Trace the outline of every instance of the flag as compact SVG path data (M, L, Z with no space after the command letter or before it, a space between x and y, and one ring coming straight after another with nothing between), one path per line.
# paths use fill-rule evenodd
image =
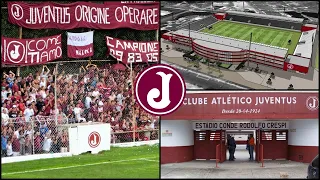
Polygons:
M89 57L93 56L94 53L93 48L93 31L88 31L90 32L78 33L73 33L67 32L67 45L68 57L71 58L78 58L76 59L82 58Z

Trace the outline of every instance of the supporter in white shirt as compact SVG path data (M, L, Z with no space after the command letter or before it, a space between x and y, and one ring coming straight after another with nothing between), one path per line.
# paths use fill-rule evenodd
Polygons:
M91 105L92 100L90 96L91 96L91 93L90 93L86 96L85 101L85 105L86 109L89 109L90 107L90 103Z
M84 83L87 83L89 79L90 79L88 74L84 76Z
M3 100L7 99L7 95L8 91L5 90L5 87L2 87L1 96L3 99Z
M29 93L29 99L31 96L31 102L34 101L36 101L36 91L33 87L31 93Z
M40 88L45 87L46 89L46 85L47 83L45 78L41 78L40 87Z
M80 104L77 104L75 108L73 110L74 113L76 118L78 121L79 122L86 122L86 119L82 117L81 118L82 109L80 108Z
M32 136L34 132L32 129L31 125L29 125L28 128L24 133L24 135L28 135Z
M118 112L120 112L122 109L122 104L119 102L118 101L116 106L117 107L115 107Z
M155 128L155 120L151 120L150 128L153 129Z
M45 152L49 152L51 147L51 143L52 141L49 133L47 133L44 140L43 149Z
M6 126L8 124L9 120L8 109L6 108L1 107L2 112L1 113L1 119L2 123Z
M115 100L116 96L114 92L112 91L111 95L109 97L110 102L111 101Z
M10 140L9 139L6 147L7 151L7 156L13 156L12 144Z
M40 77L45 79L45 81L48 77L49 72L50 74L50 69L48 68L46 67L48 66L43 66L42 71L40 75ZM47 70L46 72L44 68L48 69Z
M31 108L31 104L30 103L26 109L25 108L24 115L26 122L29 122L30 120L30 116L31 118L34 114L34 110Z
M22 131L22 127L19 127L14 133L14 134L19 140L20 134L21 129Z
M34 101L36 100L33 100L33 99L30 95L27 101L26 102L27 107L29 104L30 104Z
M98 106L99 104L98 109L99 114L100 113L103 112L103 102L101 101L99 101Z
M44 100L47 96L45 89L45 87L42 87L42 91L41 89L40 94L41 95Z
M92 96L97 97L101 94L100 93L97 87L92 93Z
M119 93L117 96L117 101L120 105L124 104L122 102L124 98L122 93Z
M7 88L3 87L1 87L6 89L3 91L1 91L1 96L5 96L4 100L7 99L8 99L8 93L12 95L12 91L8 86Z

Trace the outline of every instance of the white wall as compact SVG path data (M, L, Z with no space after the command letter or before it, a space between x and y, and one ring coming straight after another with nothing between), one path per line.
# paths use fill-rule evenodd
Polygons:
M248 137L248 135L235 135L234 138L236 141L247 141Z
M194 136L191 121L181 120L161 120L161 147L169 147L186 146L190 146L194 145ZM171 137L170 133L172 133Z
M293 120L288 122L290 122L289 126L288 143L289 145L302 146L319 146L319 121L318 119L314 119L312 120Z

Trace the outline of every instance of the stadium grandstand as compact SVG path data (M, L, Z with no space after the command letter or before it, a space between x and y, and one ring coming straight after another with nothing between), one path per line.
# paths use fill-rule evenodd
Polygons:
M1 72L1 111L2 157L16 156L18 157L35 154L40 155L54 153L70 152L68 129L71 125L82 124L111 124L111 144L116 144L147 141L158 139L158 129L159 117L147 113L134 103L133 90L133 81L138 73L155 62L146 62L146 58L141 62L132 62L132 69L127 63L119 61L109 53L105 38L106 36L138 42L156 41L158 29L152 30L140 30L127 28L115 29L95 29L92 47L94 51L93 55L79 58L69 57L68 32L79 34L93 30L88 28L73 28L65 29L53 28L36 30L25 27L18 26L9 22L10 11L7 7L7 1L1 2L2 24L1 30L2 38L11 38L16 41L20 40L41 38L61 34L61 56L49 62L45 61L33 61L28 64L7 64L2 57ZM57 6L72 6L78 2L64 1L63 3L55 2ZM91 3L87 6L98 6L104 2ZM41 2L34 2L35 6L42 6ZM12 50L10 55L20 55ZM25 138L25 143L21 144L21 137ZM7 148L7 142L12 143Z
M157 133L154 129L157 129L158 118L147 113L138 106L133 106L137 114L137 123L135 128L133 125L132 118L133 110L132 103L131 82L127 80L130 79L130 69L126 69L120 72L117 64L113 65L106 62L103 67L89 66L87 70L77 74L61 72L56 79L56 86L53 80L54 78L54 69L50 69L44 66L37 71L24 76L17 76L11 71L2 78L1 91L2 104L1 108L2 116L2 127L1 132L5 132L8 139L12 144L12 156L16 156L34 154L38 154L46 152L54 153L67 152L69 147L67 132L63 129L59 129L60 125L67 124L91 122L110 123L112 128L112 143L133 142L132 133L134 128L137 132L135 141L144 141L158 138ZM21 134L26 136L27 143L25 148L19 142ZM56 140L58 144L50 143L46 146L40 146L49 140L47 139ZM144 67L138 64L134 69L136 75ZM57 105L58 115L56 120L55 113L55 98ZM33 133L35 137L34 142L32 141ZM56 87L56 96L54 96Z
M256 68L260 65L280 69L287 71L297 72L307 74L311 65L311 59L315 37L317 30L317 25L308 24L303 18L294 18L244 12L232 11L226 11L224 12L218 12L197 21L184 23L168 32L162 34L162 38L172 43L173 47L189 51L193 51L198 55L212 62L221 62L225 64L229 64L238 65L238 67L243 67L246 65L252 68Z

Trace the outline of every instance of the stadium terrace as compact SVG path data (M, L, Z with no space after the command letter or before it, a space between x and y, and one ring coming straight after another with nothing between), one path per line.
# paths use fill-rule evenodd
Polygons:
M271 15L230 11L220 13L216 13L212 16L207 17L201 20L190 23L183 24L163 34L162 38L171 42L174 48L183 49L188 51L192 50L195 54L210 61L211 63L218 62L236 65L240 68L246 63L252 68L258 67L258 65L280 69L287 71L297 72L307 74L311 65L312 47L314 42L317 26L311 24L307 24L303 19L299 18L280 17Z

